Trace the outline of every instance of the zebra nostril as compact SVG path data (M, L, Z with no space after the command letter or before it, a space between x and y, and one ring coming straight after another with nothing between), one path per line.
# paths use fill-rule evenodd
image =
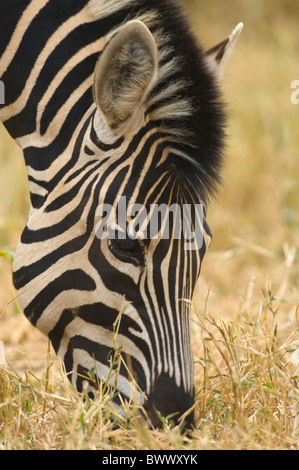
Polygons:
M181 423L183 428L191 428L194 424L194 412L189 413L184 420L180 420L183 414L187 412L194 404L194 399L193 395L185 391L183 387L178 387L174 379L164 374L162 374L156 379L153 390L148 397L148 399L144 407L151 424L155 427L161 427L165 418L177 425Z

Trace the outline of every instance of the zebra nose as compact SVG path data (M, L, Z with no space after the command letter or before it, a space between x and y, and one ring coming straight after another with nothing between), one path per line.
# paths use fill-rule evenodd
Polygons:
M184 420L180 420L183 414L189 410L194 404L194 398L192 394L186 392L183 387L178 387L174 379L164 374L158 377L155 382L153 391L149 395L144 407L147 414L151 422L154 427L161 427L163 423L163 418L167 418L176 425L181 423L183 428L191 428L194 424L194 411L191 412L186 416Z

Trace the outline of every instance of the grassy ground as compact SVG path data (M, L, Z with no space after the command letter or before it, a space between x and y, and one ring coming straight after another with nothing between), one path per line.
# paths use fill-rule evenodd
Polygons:
M195 364L196 413L197 426L192 435L184 438L166 422L163 431L150 430L141 420L139 410L131 404L124 407L129 420L125 422L110 405L111 391L103 384L99 389L101 404L83 400L70 386L55 355L48 348L47 340L28 324L14 299L9 258L0 258L0 340L4 343L7 363L0 368L0 446L6 449L231 449L299 449L298 377L299 373L299 262L298 191L299 169L298 151L299 137L298 129L299 107L290 103L291 81L299 79L298 62L299 40L298 29L299 4L297 0L225 0L184 0L194 28L208 48L220 41L242 20L245 26L236 50L228 66L223 83L225 98L229 104L230 120L227 160L223 176L225 184L209 210L209 222L214 234L211 248L205 260L200 281L195 294L191 323ZM0 128L0 248L14 251L28 213L26 172L20 151Z

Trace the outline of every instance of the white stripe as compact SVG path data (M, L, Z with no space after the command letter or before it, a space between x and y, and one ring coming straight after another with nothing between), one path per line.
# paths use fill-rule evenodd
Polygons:
M4 74L11 63L20 45L27 30L28 26L32 21L39 13L50 0L32 0L28 6L24 11L14 31L9 43L0 59L1 75L5 75Z
M22 92L18 97L16 101L2 110L1 115L1 120L5 121L20 113L25 107L38 77L48 58L55 48L67 37L70 32L83 23L86 23L94 21L93 15L88 14L88 10L86 7L62 24L48 40L44 48L38 57L32 69ZM9 48L7 49L11 55Z

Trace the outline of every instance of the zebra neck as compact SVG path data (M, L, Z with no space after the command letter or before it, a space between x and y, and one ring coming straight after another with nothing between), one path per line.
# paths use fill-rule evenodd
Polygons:
M0 25L1 35L4 39L0 46L0 79L5 85L5 104L0 106L0 118L9 133L24 151L26 165L34 170L43 171L50 167L55 159L63 153L83 118L91 114L93 105L92 86L94 68L99 52L105 45L104 31L91 14L85 0L67 1L33 0L31 1L16 2L16 8L12 8L11 2L1 2L0 11Z

